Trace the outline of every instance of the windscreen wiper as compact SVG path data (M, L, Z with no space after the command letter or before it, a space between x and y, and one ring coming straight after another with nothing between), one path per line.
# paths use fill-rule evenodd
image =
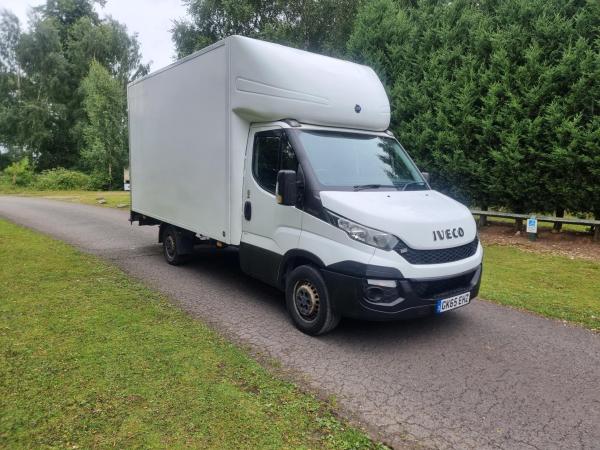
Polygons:
M402 191L405 191L408 186L415 185L419 185L426 186L426 183L423 181L413 181L405 183L402 187Z
M358 191L366 189L377 189L383 187L387 187L396 188L396 186L392 185L372 184L364 184L362 185L357 185L353 186L354 190Z

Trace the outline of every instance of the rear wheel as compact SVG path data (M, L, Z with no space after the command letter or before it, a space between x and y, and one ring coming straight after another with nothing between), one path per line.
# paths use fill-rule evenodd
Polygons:
M303 332L310 335L319 335L329 332L337 326L341 317L333 310L326 285L319 270L312 266L304 265L296 268L286 277L286 303L288 311L296 327Z
M163 244L163 253L166 261L172 265L179 265L189 261L191 255L188 253L183 253L182 251L184 247L188 247L187 242L182 241L187 238L173 226L168 226L163 232L162 240Z

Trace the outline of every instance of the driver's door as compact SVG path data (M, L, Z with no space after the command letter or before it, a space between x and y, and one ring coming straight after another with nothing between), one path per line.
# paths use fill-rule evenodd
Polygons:
M282 256L289 250L297 247L301 230L301 211L294 206L288 206L277 204L275 194L277 174L280 170L298 170L298 164L294 151L282 127L251 127L245 158L243 200L243 222L240 249L240 264L245 272L271 284L275 285Z

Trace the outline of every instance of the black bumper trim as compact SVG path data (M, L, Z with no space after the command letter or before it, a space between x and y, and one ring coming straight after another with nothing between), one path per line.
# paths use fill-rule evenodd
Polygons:
M346 261L341 261L333 264L326 267L325 270L335 273L357 277L363 277L383 279L396 279L403 278L402 274L398 269L390 267L373 265L348 260Z
M391 320L403 318L419 317L434 314L435 304L438 299L450 297L462 293L469 292L472 300L478 295L481 281L482 266L480 265L474 269L468 272L447 277L442 277L430 279L408 279L397 277L397 298L403 298L400 302L395 301L391 307L381 303L372 303L365 298L366 275L355 276L330 270L330 266L323 270L323 275L327 284L330 298L336 311L343 316L347 317L371 320ZM431 295L422 295L415 287L415 283L426 283L429 282L438 283L442 288L445 281L451 288L444 291L435 292ZM464 285L453 284L452 280L463 276ZM427 290L421 292L428 294Z

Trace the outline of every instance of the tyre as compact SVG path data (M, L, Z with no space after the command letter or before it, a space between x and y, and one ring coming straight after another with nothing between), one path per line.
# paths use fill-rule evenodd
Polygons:
M326 285L320 271L312 266L304 265L296 268L286 277L286 288L285 292L287 309L296 327L304 333L315 336L329 332L337 326L341 317L333 310Z
M172 265L180 265L190 260L191 255L188 253L183 253L182 250L189 247L187 242L184 242L185 236L173 226L167 226L163 232L162 240L163 244L163 252L166 262Z

